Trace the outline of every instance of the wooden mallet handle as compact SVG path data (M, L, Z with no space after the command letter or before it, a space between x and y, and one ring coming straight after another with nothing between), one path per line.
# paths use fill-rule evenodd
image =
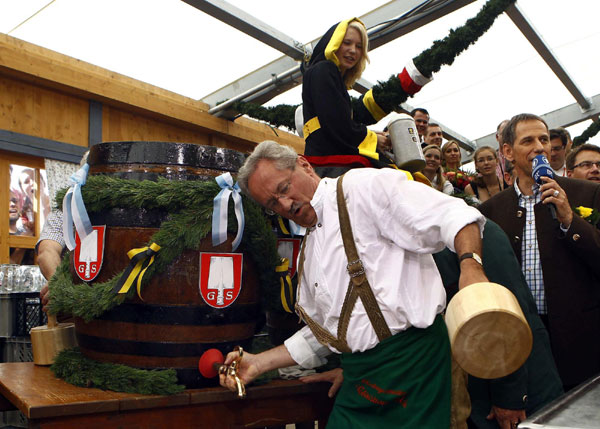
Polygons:
M57 326L58 325L56 317L56 315L48 314L47 317L47 327L49 328L53 328Z

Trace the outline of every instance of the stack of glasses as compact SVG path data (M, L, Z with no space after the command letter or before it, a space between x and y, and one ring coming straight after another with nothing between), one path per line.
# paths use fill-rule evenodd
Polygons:
M0 293L27 292L39 292L44 284L45 280L38 266L34 265L3 264L4 265L0 265Z

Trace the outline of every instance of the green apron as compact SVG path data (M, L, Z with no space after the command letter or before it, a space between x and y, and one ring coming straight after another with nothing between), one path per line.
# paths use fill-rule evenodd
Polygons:
M450 348L447 330L442 317L438 315L433 325L425 329L411 328L395 335L381 342L374 348L362 353L343 353L341 359L344 379L328 422L327 428L388 428L443 429L449 427L450 413L450 389L451 383Z

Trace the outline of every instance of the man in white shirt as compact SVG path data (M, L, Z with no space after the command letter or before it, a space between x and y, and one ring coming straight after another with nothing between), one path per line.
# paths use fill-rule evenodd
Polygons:
M319 178L306 160L289 148L268 141L259 144L239 172L238 179L242 190L266 208L309 228L299 262L299 287L297 311L308 324L280 346L257 355L245 354L238 368L243 382L247 383L266 371L295 364L310 368L322 365L327 354L342 352L344 379L329 421L333 427L342 422L350 422L362 427L384 427L387 422L410 427L447 427L449 423L450 399L450 353L447 333L441 316L446 298L440 276L431 254L447 246L461 256L460 287L487 280L480 262L481 234L485 220L480 213L463 202L414 181L406 172L389 169L354 169L344 176L343 191L358 259L349 263L341 232L345 228L339 217L337 197L339 179ZM234 390L235 381L222 375L221 383ZM238 354L234 352L228 355L225 363L230 363ZM360 299L351 299L355 289ZM366 277L367 283L354 280ZM373 301L366 296L372 290Z

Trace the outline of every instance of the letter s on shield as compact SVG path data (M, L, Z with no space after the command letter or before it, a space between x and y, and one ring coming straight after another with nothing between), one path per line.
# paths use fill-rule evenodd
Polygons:
M202 252L200 255L200 281L199 290L202 297L209 306L216 308L225 308L234 303L241 291L242 281L243 253L208 253Z
M82 242L78 233L75 235L76 246L74 250L74 257L73 262L75 270L79 278L85 282L89 282L95 279L98 275L102 267L104 250L106 225L100 226L93 226L93 231Z

